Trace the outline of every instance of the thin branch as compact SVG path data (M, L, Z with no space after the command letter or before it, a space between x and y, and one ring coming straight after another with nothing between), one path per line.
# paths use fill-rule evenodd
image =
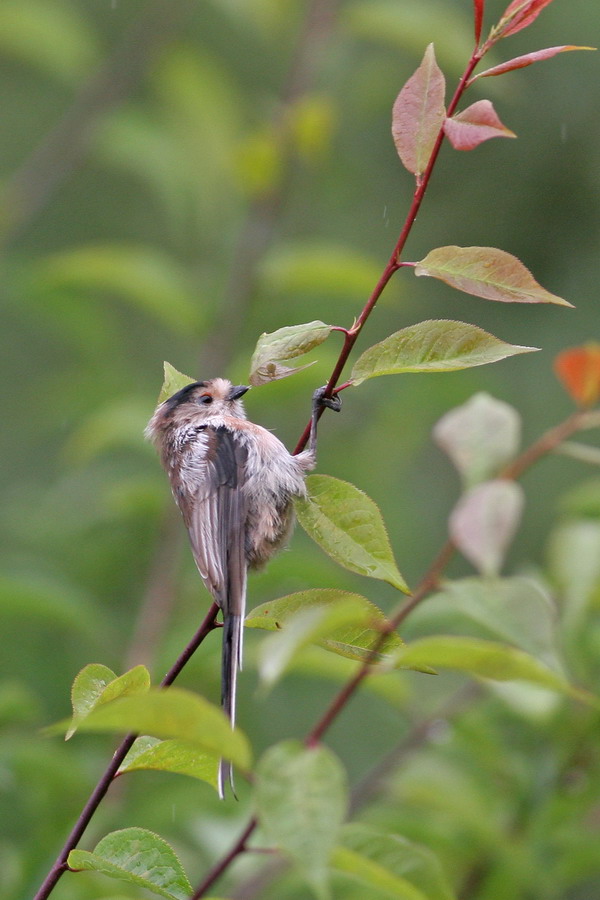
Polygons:
M387 285L397 270L402 267L400 258L415 221L430 182L431 176L445 136L444 129L440 128L427 165L421 179L417 184L409 210L396 243L388 261L372 293L356 321L354 327L347 332L340 354L327 384L326 396L331 396L339 380L358 337ZM448 117L453 114L468 84L468 80L481 59L481 51L475 50L458 84L447 110ZM299 453L304 449L309 439L311 423L309 421L302 434L293 453ZM323 411L322 406L318 413L319 418Z
M198 900L205 895L206 891L211 887L226 870L233 861L246 850L246 842L258 825L257 817L253 817L231 849L209 872L193 894L191 900Z

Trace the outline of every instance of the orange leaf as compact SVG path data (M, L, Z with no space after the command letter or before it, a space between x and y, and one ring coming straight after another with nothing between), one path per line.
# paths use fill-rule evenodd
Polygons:
M594 406L600 398L600 343L590 342L582 346L565 350L556 357L554 364L555 373L565 388L578 405L585 408Z

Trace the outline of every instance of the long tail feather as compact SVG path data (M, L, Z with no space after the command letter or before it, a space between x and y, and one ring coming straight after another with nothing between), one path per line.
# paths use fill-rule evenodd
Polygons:
M229 614L225 620L223 630L221 698L222 707L233 727L235 723L237 676L238 669L241 668L242 642L242 616ZM228 761L221 760L219 768L218 786L219 796L223 799L225 783L228 779L235 797L232 767Z

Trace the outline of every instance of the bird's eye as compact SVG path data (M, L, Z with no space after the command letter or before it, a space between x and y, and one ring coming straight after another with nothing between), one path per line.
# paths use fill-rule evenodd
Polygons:
M207 394L202 394L199 398L198 402L204 405L208 405L212 403L213 402L213 398L212 396Z

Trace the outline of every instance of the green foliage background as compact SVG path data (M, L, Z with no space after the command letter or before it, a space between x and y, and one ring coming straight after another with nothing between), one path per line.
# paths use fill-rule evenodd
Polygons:
M431 40L451 86L470 54L472 4L466 0L321 0L222 0L160 3L88 0L4 0L0 8L2 327L0 331L3 391L0 618L2 649L0 699L0 866L7 900L30 896L111 751L108 738L79 737L67 745L40 737L38 727L67 714L69 686L80 667L94 660L118 670L145 661L158 680L193 631L209 600L193 568L164 474L141 434L161 385L163 359L200 378L223 374L243 383L258 334L312 319L348 326L367 298L392 247L412 193L411 179L399 164L389 133L392 101ZM376 379L345 395L343 413L323 420L318 469L357 484L381 506L402 573L414 584L445 537L446 517L459 490L457 477L430 439L431 426L447 410L482 389L519 407L528 441L567 413L570 404L550 373L554 352L598 335L599 84L596 54L567 54L520 72L479 82L470 101L488 96L519 141L491 141L467 155L445 149L407 251L412 260L441 244L499 246L522 259L543 286L575 303L577 310L486 303L400 271L361 338L360 350L409 323L439 316L474 322L509 342L542 346L543 352L452 375ZM370 812L372 821L436 848L452 878L478 900L526 897L586 900L598 893L598 747L578 762L576 744L593 724L588 713L531 705L524 714L494 698L474 706L401 770L393 795ZM121 780L93 824L89 840L123 825L142 825L169 837L196 878L238 831L245 802L221 804L205 784L143 772ZM459 681L412 675L397 683L392 704L364 693L332 732L331 742L355 780ZM310 660L266 697L257 694L253 658L260 635L251 635L241 687L240 722L259 752L276 739L302 736L331 696L332 684ZM529 508L513 553L513 566L543 566L552 519L600 516L598 482L563 498L586 474L573 461L546 459L526 480ZM395 601L393 590L339 570L298 531L292 549L250 582L250 605L310 587L340 587L365 593L385 610ZM334 333L314 355L319 363L289 380L251 391L248 413L293 446L308 418L311 391L327 379L338 350ZM559 43L599 44L600 24L593 3L556 0L531 27L500 45L507 57ZM211 637L180 681L217 701L219 640ZM113 896L104 878L67 876L55 891L58 900ZM260 896L301 897L306 890L291 880ZM588 635L590 660L600 646L597 625ZM496 18L504 5L490 0L490 18ZM345 883L338 896L363 896Z

